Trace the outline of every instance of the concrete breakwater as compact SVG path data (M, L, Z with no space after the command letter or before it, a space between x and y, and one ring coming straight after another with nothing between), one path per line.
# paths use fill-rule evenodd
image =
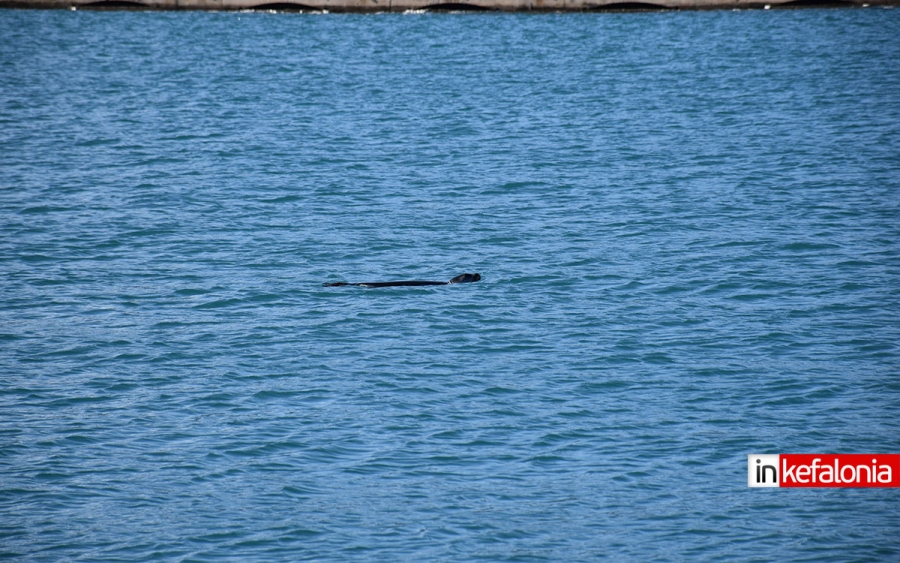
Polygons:
M819 7L859 7L900 5L900 0L664 0L642 0L638 1L622 0L0 0L0 7L15 8L73 9L203 10L218 11L253 10L341 12L400 12L412 10L446 11L461 10L506 11L631 11L654 10L753 9Z

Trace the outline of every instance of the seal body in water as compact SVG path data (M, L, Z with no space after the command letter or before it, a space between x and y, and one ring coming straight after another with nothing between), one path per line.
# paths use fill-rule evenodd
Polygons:
M423 286L444 285L476 282L481 280L480 274L476 273L472 274L466 273L457 276L446 282L417 280L382 282L366 282L354 283L342 282L328 283L322 284L326 287L359 286L370 288L395 287L406 286Z

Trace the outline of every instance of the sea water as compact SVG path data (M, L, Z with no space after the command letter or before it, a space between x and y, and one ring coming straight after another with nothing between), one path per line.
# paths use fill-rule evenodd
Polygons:
M495 561L896 560L900 554L898 489L749 490L747 453L897 453L900 438L900 10L871 9L600 14L326 14L0 11L0 559L7 561ZM334 281L447 280L466 271L483 275L479 283L416 288L322 287Z

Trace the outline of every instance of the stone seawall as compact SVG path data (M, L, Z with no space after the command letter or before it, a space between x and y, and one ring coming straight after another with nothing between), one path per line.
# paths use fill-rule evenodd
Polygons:
M618 11L797 8L806 7L868 7L900 5L900 0L773 0L769 1L751 0L643 0L639 1L617 0L0 0L0 7L11 8L74 9L200 10L221 11L250 10L344 12L400 12L412 10L448 11L457 10L512 11Z

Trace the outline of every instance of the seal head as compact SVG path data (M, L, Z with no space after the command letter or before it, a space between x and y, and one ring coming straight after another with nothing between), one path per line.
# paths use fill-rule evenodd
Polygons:
M447 284L468 283L480 281L481 277L479 273L469 274L471 273L465 273L452 278Z

